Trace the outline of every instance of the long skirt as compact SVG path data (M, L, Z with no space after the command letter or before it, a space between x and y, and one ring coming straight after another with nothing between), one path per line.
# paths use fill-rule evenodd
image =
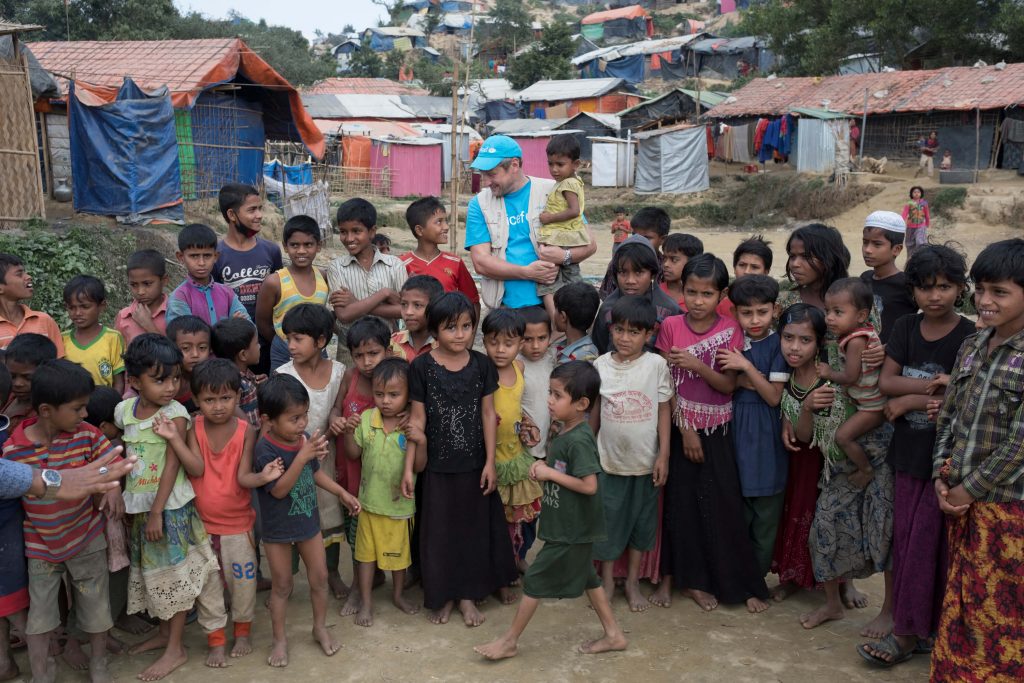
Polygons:
M419 525L421 571L425 607L434 610L442 608L449 600L479 600L516 580L518 574L501 499L496 492L484 496L480 489L481 470L463 473L437 473L426 470L420 476L423 482L423 500Z
M953 681L973 683L1004 683L1024 681L1024 500L1007 503L974 502L964 516L947 520L950 566L938 633L932 657L931 682L938 683Z
M722 426L708 433L699 433L704 455L704 463L693 463L684 456L681 433L673 428L670 449L669 476L665 488L661 565L661 575L673 576L673 587L700 590L715 595L724 605L741 603L752 597L767 599L768 591L763 577L759 573L744 515L743 502L731 439Z
M940 511L932 481L919 479L898 471L895 476L893 539L893 566L894 634L904 636L915 636L922 639L930 638L937 629L948 569L948 551L945 515Z
M22 503L20 499L0 500L0 617L11 615L27 608L29 604L27 565L24 548Z
M770 571L778 575L780 583L793 583L804 589L814 588L815 582L808 542L818 496L818 484L821 474L823 459L819 449L800 442L798 451L790 454L787 484L783 509L777 534Z

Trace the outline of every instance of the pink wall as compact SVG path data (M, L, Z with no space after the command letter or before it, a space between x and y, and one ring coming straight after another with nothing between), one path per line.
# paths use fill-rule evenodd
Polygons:
M371 155L371 166L374 188L379 188L381 183L381 169L391 168L391 184L389 196L394 197L440 195L442 184L442 145L399 144L374 140Z
M546 147L550 139L549 137L513 137L523 150L523 167L526 174L530 176L551 179L547 163Z

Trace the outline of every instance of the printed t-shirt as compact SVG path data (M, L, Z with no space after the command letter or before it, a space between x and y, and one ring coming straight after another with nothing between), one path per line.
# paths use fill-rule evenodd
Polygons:
M404 472L406 441L405 435L397 429L386 433L380 409L376 408L363 412L360 424L353 435L355 441L362 449L362 467L358 498L363 509L368 512L396 519L409 519L415 514L415 500L404 497L401 492L401 483Z
M233 290L251 319L255 320L255 309L257 296L262 283L270 273L283 268L281 249L278 245L265 239L257 237L256 244L249 251L240 251L230 247L223 239L218 242L218 256L212 272L215 281L226 285Z
M907 286L905 273L899 272L887 278L881 279L874 279L872 269L861 274L861 278L872 290L875 308L881 320L881 329L877 331L882 344L886 344L897 320L908 314L912 314L918 312L918 306L911 295Z
M419 257L414 252L410 251L399 257L405 266L409 276L420 275L425 275L433 277L439 281L446 292L461 291L473 303L479 303L479 293L476 285L466 265L458 256L442 251L432 259L426 260Z
M525 266L537 261L537 255L530 237L530 228L528 215L531 181L527 182L522 188L503 197L509 230L505 259L510 264ZM520 308L540 304L541 300L536 293L537 284L530 280L505 280L504 285L504 296L502 302L507 308ZM491 239L483 212L479 205L479 198L474 196L469 202L467 214L465 248L468 249L474 245L488 243Z
M166 462L167 441L153 432L153 420L157 414L169 419L184 418L189 426L192 420L185 406L173 400L146 419L139 419L134 415L140 398L134 397L121 402L115 408L115 425L124 431L122 438L126 455L136 455L138 459L132 471L127 476L123 495L128 515L149 512L155 499ZM194 492L183 467L179 467L171 493L165 505L166 510L179 509L194 498Z
M235 418L236 428L234 433L220 451L213 451L206 432L205 417L195 417L194 429L196 438L204 464L203 476L189 478L195 492L196 508L208 532L217 535L232 535L244 533L253 529L256 515L252 505L252 496L249 490L241 486L238 480L238 471L243 452L247 425L245 421Z
M101 331L93 340L84 346L79 344L75 339L73 331L64 332L63 339L66 353L65 358L80 365L89 372L97 386L112 387L114 375L124 372L123 355L125 351L125 342L120 332L101 325Z
M319 469L319 461L315 457L303 465L301 473L287 496L279 499L272 494L278 479L256 489L261 517L261 533L263 541L277 543L290 543L308 540L320 532L320 520L314 475ZM300 449L300 443L290 446L282 444L268 436L263 436L256 444L254 454L254 469L259 472L272 461L281 458L286 471L293 463Z
M538 531L538 536L542 541L571 544L590 543L606 539L605 520L599 492L589 495L578 493L549 480L543 482L543 490L541 516L544 520ZM589 424L583 422L567 432L553 437L550 442L546 464L560 472L578 478L601 472L596 441Z

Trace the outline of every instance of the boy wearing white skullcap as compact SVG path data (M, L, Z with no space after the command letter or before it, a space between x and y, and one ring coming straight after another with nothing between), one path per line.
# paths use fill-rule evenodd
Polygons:
M863 261L871 268L860 276L871 288L874 298L874 304L881 321L881 328L878 332L882 343L886 343L896 321L904 315L916 313L918 309L906 285L905 274L896 267L896 260L903 249L906 230L906 225L901 215L891 211L874 211L865 220L863 231L862 250Z

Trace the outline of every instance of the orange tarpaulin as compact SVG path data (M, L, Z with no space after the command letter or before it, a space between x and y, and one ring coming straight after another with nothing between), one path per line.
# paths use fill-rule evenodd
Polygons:
M641 5L632 5L626 7L592 13L581 20L581 24L586 25L603 23L610 20L617 19L631 19L649 16L646 11Z
M364 136L343 136L342 141L342 164L345 169L344 173L346 180L365 180L370 178L372 142L371 138Z

